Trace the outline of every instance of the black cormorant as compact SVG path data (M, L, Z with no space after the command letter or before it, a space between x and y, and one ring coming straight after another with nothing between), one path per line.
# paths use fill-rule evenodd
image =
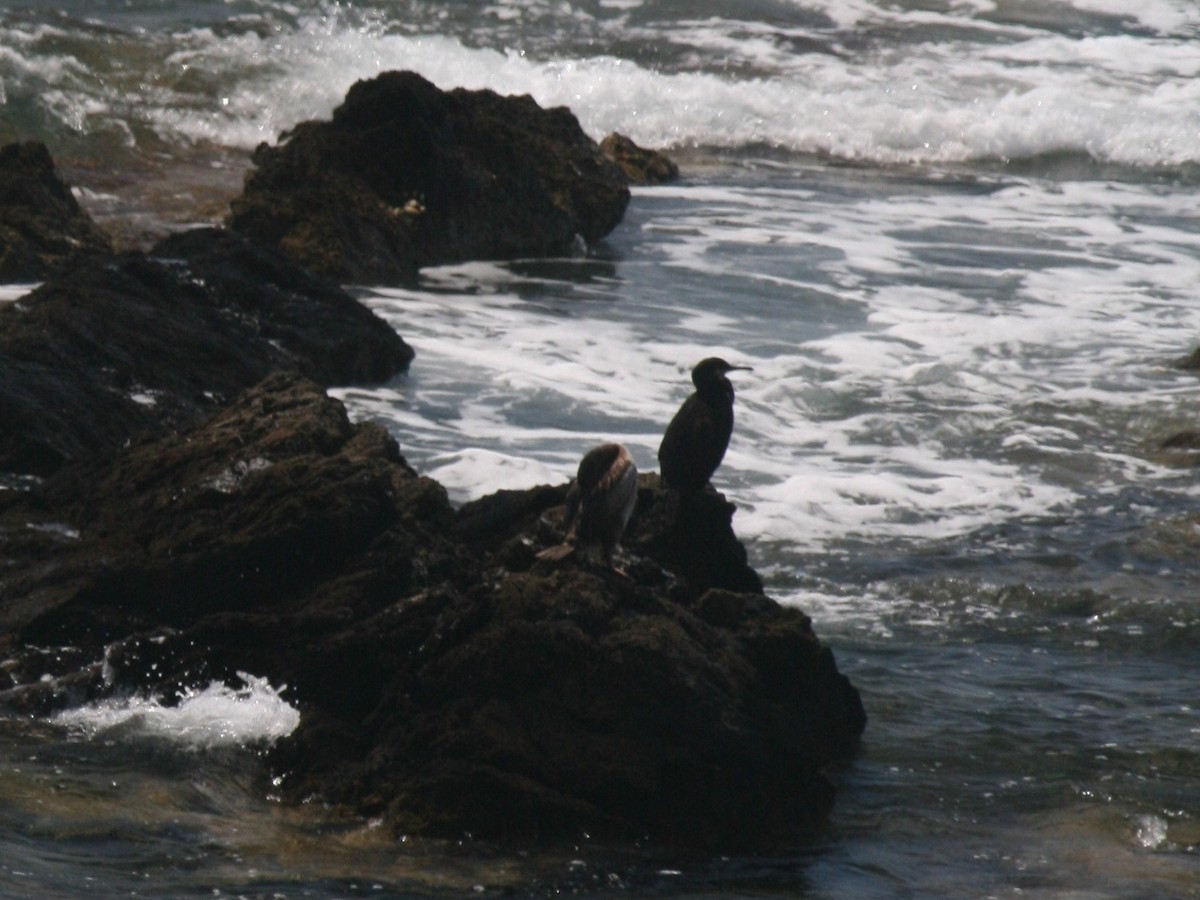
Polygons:
M626 447L617 443L605 443L590 450L582 459L568 500L567 519L573 521L564 543L543 550L538 555L541 559L561 560L578 548L587 555L599 548L607 565L613 567L613 556L634 508L637 495L637 469Z
M710 357L697 364L691 372L696 391L685 401L668 426L658 451L662 479L667 487L684 492L697 492L703 490L724 457L732 431L734 390L725 374L731 370L751 370L745 366L734 366L720 358Z

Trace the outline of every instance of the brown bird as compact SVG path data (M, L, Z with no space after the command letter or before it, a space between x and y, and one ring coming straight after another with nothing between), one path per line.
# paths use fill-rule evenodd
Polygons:
M691 378L697 389L682 405L668 426L658 450L662 481L669 487L682 492L697 492L703 490L725 455L733 428L734 388L725 373L737 370L750 371L749 367L732 365L721 358L711 357L703 360L694 367Z
M617 443L605 443L590 450L582 459L568 499L567 518L572 524L564 542L539 552L539 559L562 560L578 549L589 556L598 548L608 566L613 567L613 556L634 509L637 493L637 469L626 447Z

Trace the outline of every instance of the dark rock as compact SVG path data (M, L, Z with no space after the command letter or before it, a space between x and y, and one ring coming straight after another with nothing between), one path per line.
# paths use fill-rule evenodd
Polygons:
M69 260L81 255L110 253L110 241L79 205L70 190L58 177L49 151L41 142L11 143L0 148L0 282L31 282L45 278Z
M639 498L634 521L626 533L624 544L634 553L660 560L664 566L679 575L689 596L695 597L712 588L756 594L764 593L760 577L748 563L746 549L733 532L732 519L737 507L710 487L702 492L685 494L666 491L656 473L639 476Z
M1196 348L1192 353L1176 362L1176 367L1184 370L1193 371L1200 371L1200 348Z
M694 600L711 588L762 595L762 580L748 563L746 550L733 531L732 520L736 507L713 489L686 496L665 489L657 473L642 473L639 477L638 501L621 543L633 557L653 559L672 574L675 598ZM537 542L541 548L564 540L564 520L567 486L555 488L541 487L526 491L502 491L461 507L457 525L458 533L478 549L501 556L515 539ZM639 577L650 578L649 571Z
M304 608L318 621L355 619L427 582L471 578L474 571L457 547L439 535L451 526L453 514L441 485L416 475L405 463L393 439L377 425L351 425L343 406L297 375L274 374L198 428L132 445L110 462L79 463L60 471L28 500L42 520L68 523L73 536L22 569L11 564L0 582L0 623L11 640L30 645L90 647L92 654L132 632L193 627L198 620L232 614L265 617L278 625ZM19 505L0 521L3 546L31 516ZM274 651L270 645L251 650L255 662ZM223 652L247 653L247 642L239 640ZM283 664L269 657L268 671Z
M1174 450L1193 451L1200 450L1200 432L1190 430L1186 430L1171 435L1160 443L1159 448L1163 450Z
M414 354L394 330L335 285L311 275L278 252L221 229L204 229L167 238L149 255L135 253L84 260L56 274L29 295L0 309L0 471L48 474L67 461L114 449L142 430L161 432L196 422L227 400L277 369L296 371L327 385L383 380L406 367Z
M413 72L389 72L354 85L328 122L302 122L274 146L260 145L242 195L231 204L230 227L279 247L303 264L342 282L392 283L411 279L420 266L470 259L561 255L571 253L579 236L588 242L598 241L620 222L630 196L622 173L583 132L573 114L565 108L542 109L529 97L503 97L491 91L441 90Z
M760 593L711 586L745 581L744 558L727 572L697 565L679 546L697 540L733 541L729 504L713 493L680 518L652 477L643 481L631 534L629 576L569 561L536 561L535 550L561 540L560 512L566 486L503 493L452 511L442 487L411 472L392 439L376 425L349 423L343 406L295 375L275 375L200 426L122 450L112 460L62 469L39 490L0 503L0 645L13 688L0 694L0 705L27 714L119 691L146 690L167 698L215 679L237 684L240 670L284 684L301 713L300 726L268 756L287 801L321 800L358 816L381 816L394 833L576 841L581 834L728 850L764 847L820 824L833 796L824 768L852 754L865 720L860 699L800 611L782 607ZM28 522L59 523L61 535L24 560L12 550ZM47 647L76 648L49 668Z
M167 238L154 247L151 255L168 263L182 263L185 277L206 287L217 305L235 313L240 320L252 327L257 337L279 349L288 358L282 368L292 369L323 385L382 382L407 368L415 353L388 325L338 287L298 267L277 252L227 230L207 228L184 232Z
M821 768L850 754L864 723L858 697L813 634L806 616L769 601L729 603L718 625L627 579L566 567L550 574L520 573L466 594L425 594L338 635L322 664L346 673L345 659L378 659L382 653L405 662L387 678L363 724L373 752L332 762L313 753L304 726L279 748L275 758L292 797L316 796L386 818L398 832L575 840L582 834L712 848L760 847L818 824L828 811L834 793ZM329 730L354 731L354 721Z
M1178 467L1196 467L1200 465L1200 431L1193 429L1185 429L1174 433L1161 440L1150 456L1158 463ZM1191 372L1200 372L1200 347L1187 356L1175 361L1174 366L1179 369Z
M599 145L605 155L619 165L630 183L650 185L669 183L678 179L679 171L677 164L664 154L658 151L641 148L625 135L614 132L605 137Z
M1200 431L1189 429L1173 433L1161 441L1146 455L1157 464L1177 468L1200 468Z

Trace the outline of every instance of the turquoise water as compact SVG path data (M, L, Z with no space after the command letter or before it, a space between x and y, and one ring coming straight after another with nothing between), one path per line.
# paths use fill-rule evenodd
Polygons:
M235 193L250 148L300 119L327 115L353 80L384 68L413 66L441 85L489 86L571 106L594 137L616 128L675 153L685 172L680 184L636 190L624 224L584 258L434 268L412 289L352 286L418 350L411 373L375 390L338 390L355 416L384 422L415 467L441 480L459 502L500 489L567 479L583 446L618 438L649 471L662 427L688 390L687 369L710 352L754 368L739 374L736 435L714 483L739 505L734 524L773 597L804 608L862 694L870 717L861 756L836 775L841 790L827 835L765 858L690 858L649 846L498 849L477 843L388 842L374 823L332 821L323 809L282 807L254 787L261 746L288 716L287 691L265 683L209 694L178 716L148 699L59 721L0 722L0 893L290 897L614 894L684 897L1200 897L1200 727L1195 688L1200 640L1195 468L1157 449L1167 435L1195 425L1196 377L1173 366L1200 342L1200 193L1195 41L1200 14L1190 3L1154 2L1124 14L1111 2L876 5L866 1L681 4L658 2L494 4L144 3L47 11L9 6L0 35L0 133L47 139L98 217L163 228L211 218L197 197Z

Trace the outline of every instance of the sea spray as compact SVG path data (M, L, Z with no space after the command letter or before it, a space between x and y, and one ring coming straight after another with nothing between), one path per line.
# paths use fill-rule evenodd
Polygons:
M215 681L206 688L184 692L178 703L166 704L160 698L142 695L107 699L59 713L54 718L55 722L88 739L111 738L133 739L146 738L163 739L193 750L270 745L293 732L300 722L300 713L282 697L286 687L275 688L265 679L239 671L243 686L233 687Z

